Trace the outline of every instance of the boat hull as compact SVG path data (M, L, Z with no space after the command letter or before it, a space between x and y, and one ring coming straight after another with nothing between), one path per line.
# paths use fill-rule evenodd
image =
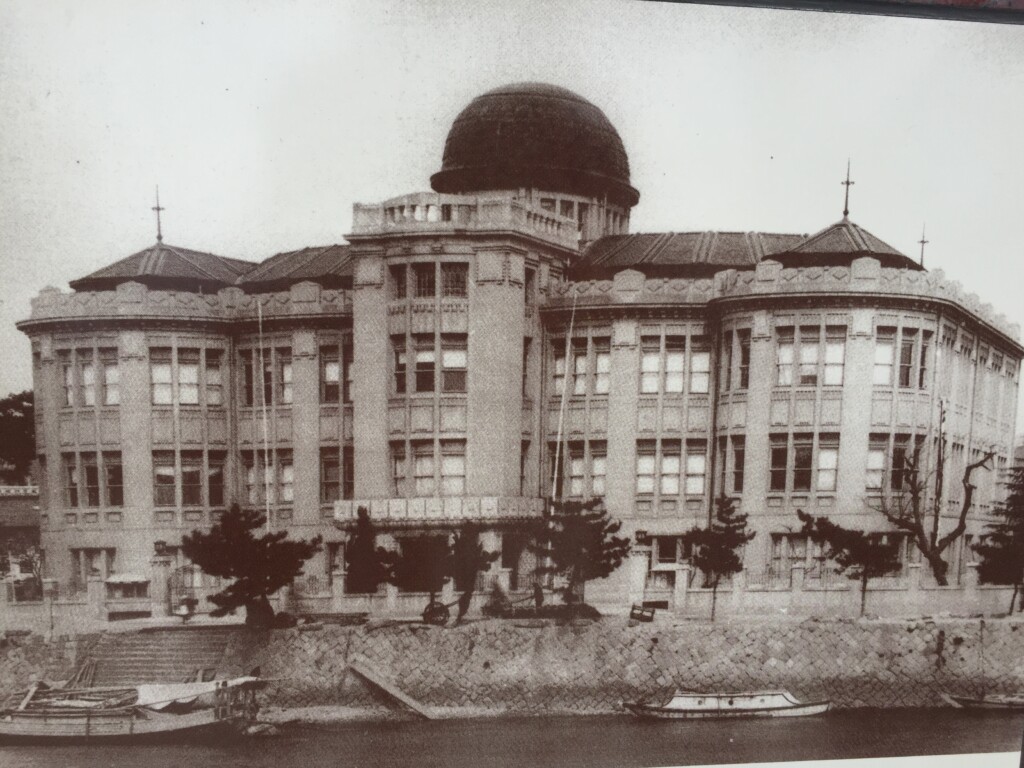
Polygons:
M155 743L217 739L239 734L247 719L240 715L216 719L212 710L180 715L162 714L147 712L141 716L131 712L85 716L78 714L36 714L14 713L0 719L0 743L64 744L137 743Z
M635 715L643 718L668 720L689 719L724 719L762 717L795 717L825 714L830 708L830 702L811 702L786 708L776 707L725 710L719 709L679 709L635 703L624 703L625 707Z
M969 709L992 710L1024 710L1024 695L976 698L943 694L943 698L954 707Z

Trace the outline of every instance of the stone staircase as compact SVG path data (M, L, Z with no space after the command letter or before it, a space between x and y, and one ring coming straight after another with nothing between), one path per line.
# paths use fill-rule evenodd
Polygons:
M228 640L238 630L233 627L191 627L120 633L108 633L101 638L82 667L88 679L80 680L82 684L94 686L117 686L144 683L167 683L194 680L205 671L215 670L221 662Z

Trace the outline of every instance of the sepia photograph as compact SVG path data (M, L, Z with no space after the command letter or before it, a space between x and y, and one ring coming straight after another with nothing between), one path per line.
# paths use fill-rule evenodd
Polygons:
M725 765L1018 766L1024 737L1024 438L1021 409L1024 249L1018 223L1024 169L1024 2L734 4L618 0L521 0L129 2L125 0L3 0L0 20L0 764L30 768L131 766L594 766L598 768Z

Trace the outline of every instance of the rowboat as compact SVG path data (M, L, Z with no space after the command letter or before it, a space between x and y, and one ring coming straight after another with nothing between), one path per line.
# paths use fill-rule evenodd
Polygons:
M265 683L254 676L233 679L180 684L159 684L114 688L61 688L35 684L12 705L0 705L0 742L17 741L54 743L145 742L220 736L239 731L254 718L257 710L255 691Z
M661 719L694 719L760 717L789 717L815 715L827 712L832 704L828 701L802 702L785 690L723 693L712 694L686 691L677 691L665 705L654 705L643 702L624 702L623 706L638 717Z
M942 698L948 703L957 708L995 710L1024 710L1024 693L1010 694L993 694L985 695L979 698L955 695L943 693Z

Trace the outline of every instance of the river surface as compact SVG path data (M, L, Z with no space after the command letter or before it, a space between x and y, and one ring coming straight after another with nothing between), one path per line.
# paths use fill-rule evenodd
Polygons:
M950 709L923 710L855 710L807 718L690 722L645 722L626 716L515 718L288 726L277 737L252 737L220 744L122 747L0 747L0 767L134 768L289 768L431 766L486 768L493 766L658 766L986 752L1019 751L1024 733L1024 713L968 713Z

